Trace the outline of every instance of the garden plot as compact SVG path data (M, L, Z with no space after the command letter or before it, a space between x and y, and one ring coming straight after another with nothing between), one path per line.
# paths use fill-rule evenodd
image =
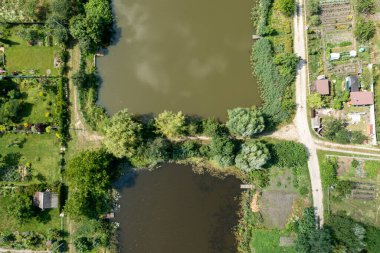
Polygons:
M352 11L350 3L324 3L320 5L321 13L320 17L322 24L329 24L344 23L351 22L352 20Z
M345 211L350 216L356 220L368 224L373 224L378 227L380 227L380 200L379 196L380 182L380 161L369 160L366 158L354 158L347 156L341 156L337 158L338 166L337 171L338 181L350 182L350 189L345 196L334 197L335 189L331 189L330 204L331 211L334 213L341 211Z
M0 7L0 20L3 22L19 23L26 22L31 22L38 21L44 18L50 4L50 0L34 0L30 1L20 0L2 0Z

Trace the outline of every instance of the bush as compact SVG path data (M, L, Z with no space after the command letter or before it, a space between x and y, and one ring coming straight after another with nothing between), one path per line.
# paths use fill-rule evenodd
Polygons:
M202 124L203 134L207 136L212 137L226 135L228 134L228 132L225 126L215 119L205 119L207 120L202 120Z
M325 158L321 163L321 174L322 184L324 188L328 188L333 185L337 182L337 169L338 167L337 160L333 158L329 159Z
M373 0L357 0L356 3L356 7L358 12L361 13L370 14L374 13L375 9L375 1Z
M273 152L278 166L283 167L300 167L307 166L308 156L307 150L306 150L305 146L299 143L292 141L281 141L273 144Z
M356 19L355 33L354 31L356 39L361 42L366 42L373 38L375 34L376 29L373 21L369 19L367 20L361 17L360 17Z
M275 7L280 10L283 14L289 17L293 16L295 9L295 0L277 0L275 3Z
M196 141L192 140L186 140L188 141L181 142L174 145L173 152L173 159L176 160L181 160L194 157L199 157L200 155L200 150L199 152L200 146Z
M212 139L210 146L210 156L214 158L212 159L217 162L220 166L225 167L231 166L234 164L235 154L235 145L233 141L231 140L226 136L217 136Z

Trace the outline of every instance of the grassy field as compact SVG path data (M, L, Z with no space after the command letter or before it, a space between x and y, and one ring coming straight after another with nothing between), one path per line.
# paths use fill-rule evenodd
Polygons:
M251 252L260 253L291 253L296 252L295 248L292 246L288 247L284 247L279 245L281 236L288 236L288 234L280 230L271 230L263 229L261 230L253 230L251 244L251 248L255 250Z
M43 135L31 134L27 135L23 134L10 134L0 135L0 154L16 153L20 153L21 157L19 163L23 165L27 163L31 164L33 177L32 182L37 180L36 176L38 175L49 183L59 180L59 140L55 137L54 133L50 134L41 134ZM8 147L16 138L23 141L22 147L16 147L14 146Z
M54 47L34 46L14 45L14 46L7 48L5 53L6 55L6 68L9 72L18 71L24 71L35 70L34 75L46 75L46 70L50 69L52 75L58 75L58 70L54 66L54 55L55 49Z
M0 232L7 231L17 231L21 232L28 231L32 231L46 234L49 229L53 228L60 229L60 224L59 209L49 209L42 211L36 216L30 219L26 222L22 224L18 223L14 218L6 213L6 207L1 204L5 202L2 199L6 197L0 197Z

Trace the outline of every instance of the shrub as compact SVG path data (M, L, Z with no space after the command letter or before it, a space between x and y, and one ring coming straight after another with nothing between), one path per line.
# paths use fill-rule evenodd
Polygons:
M296 167L307 166L308 156L307 150L306 150L305 146L299 143L291 141L281 141L273 144L273 151L275 158L277 161L278 166L283 167Z
M275 3L275 7L280 10L283 14L289 17L293 16L295 9L295 0L277 0Z
M361 42L365 42L368 41L374 37L375 33L375 26L373 21L369 19L367 20L361 17L358 17L356 21L355 31L354 32L357 40Z
M356 3L356 7L358 12L361 13L370 14L374 13L375 3L375 1L373 0L357 0Z
M321 173L322 185L325 187L323 188L328 188L333 185L337 182L337 171L338 165L336 159L327 159L327 158L323 160L321 164Z

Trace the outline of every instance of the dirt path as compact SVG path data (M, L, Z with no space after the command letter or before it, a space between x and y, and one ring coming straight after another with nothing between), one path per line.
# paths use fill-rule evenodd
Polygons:
M74 86L72 79L73 74L79 70L80 58L80 51L78 46L76 46L70 51L70 59L68 63L69 71L68 70L69 85L72 96L71 95L72 107L72 127L75 132L78 139L78 144L84 144L88 142L95 144L95 146L100 146L102 139L103 141L103 136L100 135L92 131L90 131L84 122L79 106L78 95L78 91L76 86Z
M306 147L308 149L309 155L308 165L311 182L313 199L313 204L316 216L319 222L319 225L322 226L324 221L323 212L323 196L319 164L316 146L310 132L308 125L306 97L307 97L307 65L305 64L306 58L305 28L304 21L304 13L302 0L297 0L297 10L294 16L294 50L297 55L301 57L301 60L297 67L296 88L296 97L297 109L294 121L298 134L299 139Z

